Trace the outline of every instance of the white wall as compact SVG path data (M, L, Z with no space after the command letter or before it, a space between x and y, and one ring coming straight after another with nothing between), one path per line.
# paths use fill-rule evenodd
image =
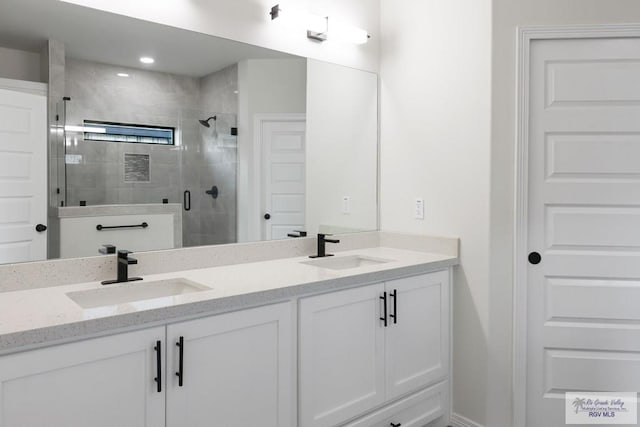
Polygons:
M41 75L41 63L40 54L38 53L0 47L0 78L4 78L40 82L45 82Z
M378 78L376 74L319 61L309 60L307 70L307 127L306 176L307 180L306 217L306 229L309 233L324 232L334 233L377 229L377 214L378 100ZM342 214L342 196L350 196L350 214Z
M381 29L383 34L381 52L381 224L383 230L454 236L461 238L461 267L455 270L454 295L453 410L479 423L486 422L487 346L489 322L489 209L491 74L491 0L381 0ZM413 219L414 197L423 197L425 201L425 221Z
M238 242L261 240L261 215L259 199L261 189L255 183L261 172L254 167L257 158L254 152L254 119L256 114L293 113L306 113L307 73L307 61L304 59L242 60L238 65L238 196Z
M491 282L489 332L489 373L488 404L487 425L493 427L511 427L512 404L511 400L512 378L513 282L512 278L514 209L514 182L516 118L516 35L518 26L640 22L640 2L632 0L493 0L493 83L491 171Z
M369 43L363 46L331 43L318 43L308 40L304 30L300 30L296 33L271 21L268 11L280 0L151 0L64 0L70 3L74 3L155 22L227 38L268 48L363 69L377 71L379 55L379 15L378 0L291 0L290 2L303 9L320 15L334 16L367 30L373 35Z

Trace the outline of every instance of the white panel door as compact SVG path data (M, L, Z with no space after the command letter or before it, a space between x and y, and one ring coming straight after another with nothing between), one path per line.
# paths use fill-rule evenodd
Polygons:
M557 427L565 425L564 392L569 391L635 392L640 390L640 206L640 39L597 39L533 41L531 52L529 160L528 240L529 250L541 254L541 263L528 263L527 427Z
M287 235L295 230L304 230L305 224L305 141L306 125L305 121L264 121L262 125L262 167L263 171L262 184L262 200L264 216L263 221L263 238L268 240L273 239L285 239Z
M389 320L386 332L386 399L390 400L446 378L448 373L449 343L449 275L448 271L434 273L386 282L389 311Z
M167 326L168 347L167 421L167 427L245 427L249 426L272 427L295 427L295 377L294 316L291 302L241 311ZM182 336L182 372L180 369L180 340ZM178 374L182 373L182 386Z
M154 427L163 426L165 421L165 399L164 386L158 393L156 381L157 370L155 345L157 341L164 342L165 327L151 329L58 346L0 357L0 427L112 427L116 426L139 427ZM161 353L165 349L161 343Z
M46 232L36 232L36 224L47 224L46 176L47 172L46 120L46 96L0 89L0 264L6 263L41 260L46 259Z
M384 285L380 284L302 299L300 303L299 344L299 377L300 427L324 427L335 426L369 410L385 401L384 350L385 329L380 318L383 312L381 297L384 291Z

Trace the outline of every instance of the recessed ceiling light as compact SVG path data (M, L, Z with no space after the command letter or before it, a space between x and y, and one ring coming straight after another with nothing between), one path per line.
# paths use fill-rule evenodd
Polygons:
M153 64L155 62L154 58L148 57L141 57L140 60L141 63L148 64Z
M120 77L129 77L129 74L125 73L117 73L117 76Z

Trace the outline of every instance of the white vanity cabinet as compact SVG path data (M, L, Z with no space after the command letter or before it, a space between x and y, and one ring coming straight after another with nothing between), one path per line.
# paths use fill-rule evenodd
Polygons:
M245 427L249 426L272 427L420 427L435 421L441 427L447 421L449 356L449 269L436 272L338 291L130 332L0 356L0 427L184 427Z
M210 426L229 427L295 427L295 352L294 303L287 302L138 331L35 350L0 357L0 427L159 427ZM183 346L181 363L179 342ZM177 374L182 372L182 386ZM156 379L161 378L160 389Z
M300 427L323 427L336 426L394 400L446 380L449 363L449 270L391 281L379 284L301 299L299 306L299 377ZM389 425L402 423L393 421L394 414L399 418L408 416L406 411L423 411L414 417L424 424L444 415L447 393L438 388L437 399L438 404L426 403L419 399L405 409L397 404L379 410L376 417ZM356 420L353 425L373 425L373 420L368 424Z
M254 309L250 309L167 326L167 427L202 427L206 426L233 427L259 426L264 427L295 427L295 378L294 315L292 303L283 303Z
M111 427L116 426L139 427L155 427L165 425L165 390L158 391L154 379L157 374L157 362L156 343L165 341L165 327L155 328L9 355L0 358L0 427Z

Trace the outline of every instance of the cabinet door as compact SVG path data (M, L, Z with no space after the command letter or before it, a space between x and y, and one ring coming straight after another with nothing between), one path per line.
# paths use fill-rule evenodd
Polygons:
M295 411L295 359L293 319L293 306L291 302L241 311L167 326L168 354L167 427L246 427L250 426L271 427L284 427L293 426ZM180 336L183 342L182 377L182 386L179 385L180 359Z
M449 271L434 273L386 282L386 290L389 296L389 311L391 320L386 331L386 371L387 399L389 400L445 378L448 372L449 348Z
M384 402L384 327L381 321L382 302L380 298L384 291L384 285L380 284L301 299L300 304L300 320L299 327L300 427L335 426Z
M0 427L112 427L116 426L139 427L155 427L164 425L165 399L164 388L158 393L155 380L157 372L155 345L157 340L164 342L165 327L111 336L0 357Z

